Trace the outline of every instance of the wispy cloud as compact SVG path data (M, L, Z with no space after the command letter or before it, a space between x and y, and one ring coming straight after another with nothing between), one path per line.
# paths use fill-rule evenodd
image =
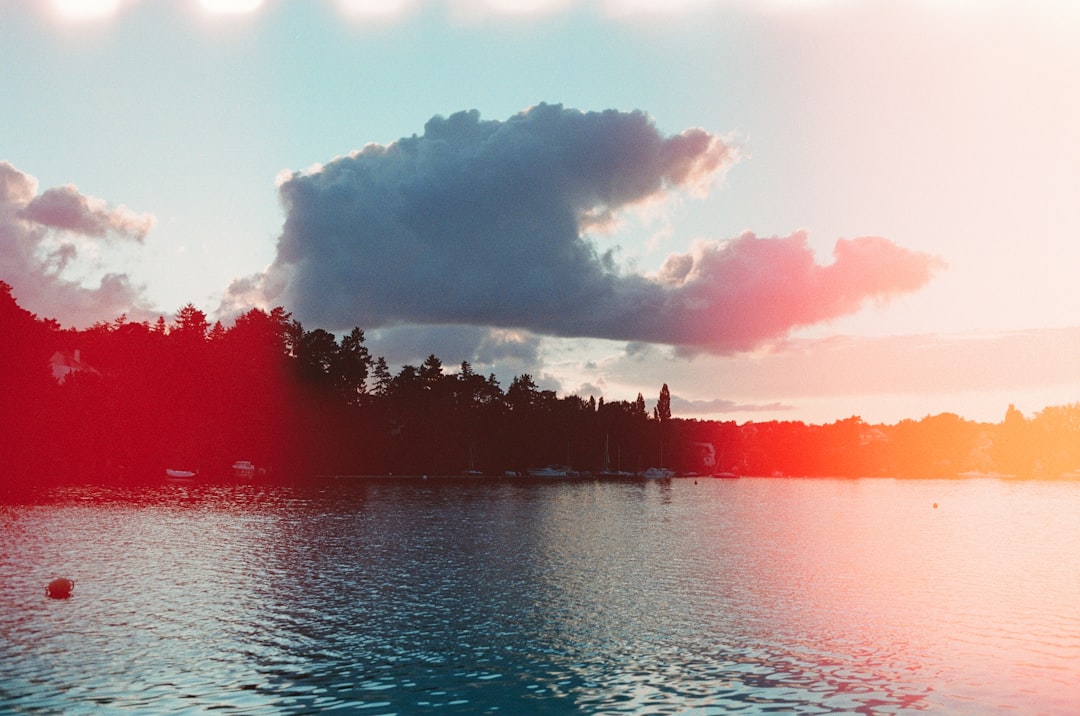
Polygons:
M857 395L873 392L944 394L993 390L1020 390L1028 387L1064 385L1077 382L1074 357L1080 354L1080 326L983 333L879 336L835 336L815 339L803 338L790 341L785 350L757 357L758 377L748 374L737 379L759 394L780 393L788 397L822 395Z
M774 413L794 410L793 406L778 402L765 404L751 403L745 403L724 399L700 400L691 400L675 395L671 395L671 406L673 414L682 417L694 417L700 415L712 417L718 414L762 412Z
M671 256L657 276L634 273L617 263L613 249L601 254L586 232L620 210L674 191L705 187L735 162L739 152L722 138L697 127L665 137L644 112L585 112L542 104L502 121L482 120L475 110L429 120L423 133L386 145L372 145L309 171L287 174L279 188L287 216L274 263L258 281L264 301L287 304L301 320L333 328L405 324L462 324L527 329L540 334L662 343L719 353L746 350L784 335L791 329L856 311L868 299L882 299L922 287L941 262L874 236L838 241L832 265L817 266L804 234L764 239L749 233L729 241L701 242L689 253ZM240 296L252 297L253 279L237 281L225 302L235 307Z
M22 305L33 306L36 313L78 325L86 325L124 313L134 317L149 312L141 288L134 286L125 273L105 273L93 288L67 277L65 270L85 253L93 251L92 242L96 240L124 239L141 242L154 223L153 215L136 213L122 206L112 206L100 199L83 195L73 186L68 185L38 193L37 179L0 160L0 278L11 284Z

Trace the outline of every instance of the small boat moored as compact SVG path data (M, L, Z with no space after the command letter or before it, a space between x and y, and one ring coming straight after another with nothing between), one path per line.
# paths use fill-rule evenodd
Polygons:
M245 460L237 460L231 467L233 476L240 478L250 478L255 475L256 469L252 462Z
M570 469L565 466L552 464L544 467L534 468L529 468L527 472L529 476L536 477L567 477Z

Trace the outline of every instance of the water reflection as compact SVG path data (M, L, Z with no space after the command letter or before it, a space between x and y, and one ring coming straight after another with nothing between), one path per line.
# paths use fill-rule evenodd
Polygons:
M75 704L106 704L117 710L314 712L342 706L374 713L427 711L564 713L777 711L874 713L1000 709L1056 712L1075 704L1080 673L1080 561L1071 546L1080 518L1080 486L1050 483L754 480L706 481L335 480L309 484L194 484L125 491L75 488L0 509L0 589L14 600L0 615L0 701L21 710L68 711ZM55 571L75 578L79 587L70 601L45 600L41 589Z
M797 709L811 705L827 710L866 708L925 708L929 688L912 679L912 666L892 652L852 651L869 636L823 608L844 598L834 591L823 604L805 590L808 562L778 545L804 540L800 530L781 513L764 512L748 523L746 519L764 504L756 493L748 504L741 483L716 483L704 502L687 493L674 498L662 486L596 521L558 520L564 529L549 533L550 542L537 552L552 562L542 577L551 590L539 604L547 608L549 639L563 645L564 661L589 687L580 704L624 710L677 711L690 707ZM592 550L599 546L608 559L596 560ZM810 567L813 573L830 567L819 563Z

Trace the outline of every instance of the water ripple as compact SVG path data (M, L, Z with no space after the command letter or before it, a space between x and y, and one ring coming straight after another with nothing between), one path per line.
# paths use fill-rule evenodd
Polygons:
M0 507L0 592L12 597L0 616L0 704L27 713L147 712L310 713L339 709L361 713L847 713L969 712L973 710L1063 711L1077 700L1080 680L1080 564L1069 548L1080 501L1075 485L1010 493L1011 510L998 510L994 487L903 481L740 481L645 483L372 480L317 483L166 486L150 491L71 488L39 501ZM45 600L42 585L58 573L77 579L74 598ZM973 548L996 539L993 560Z

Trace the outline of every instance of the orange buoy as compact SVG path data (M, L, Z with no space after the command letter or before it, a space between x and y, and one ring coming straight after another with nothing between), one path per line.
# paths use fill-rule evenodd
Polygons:
M46 594L49 598L58 599L64 599L70 597L76 583L73 580L65 578L55 578L47 585Z

